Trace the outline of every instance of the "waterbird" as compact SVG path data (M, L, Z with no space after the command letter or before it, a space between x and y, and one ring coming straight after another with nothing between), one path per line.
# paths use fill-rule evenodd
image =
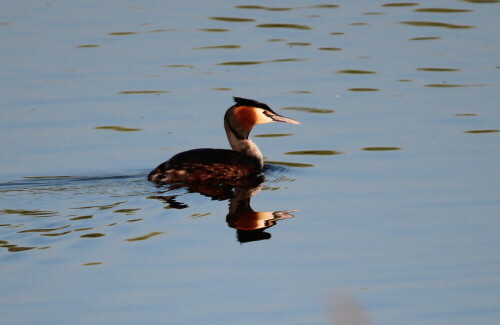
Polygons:
M268 105L255 100L238 97L233 97L235 103L227 110L224 116L224 128L232 150L207 148L193 149L179 153L159 165L149 173L148 180L159 184L178 183L216 183L237 184L242 180L257 176L262 173L264 166L264 160L261 152L255 143L249 139L249 135L254 125L275 122L282 122L294 124L301 124L298 121L278 114L271 109Z

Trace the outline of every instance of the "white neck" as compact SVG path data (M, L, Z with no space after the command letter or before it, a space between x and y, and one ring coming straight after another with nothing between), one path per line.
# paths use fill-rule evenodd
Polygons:
M262 154L257 146L254 142L249 139L239 139L229 127L225 123L225 128L228 140L232 149L242 153L258 160L260 164L260 168L263 169L264 163Z

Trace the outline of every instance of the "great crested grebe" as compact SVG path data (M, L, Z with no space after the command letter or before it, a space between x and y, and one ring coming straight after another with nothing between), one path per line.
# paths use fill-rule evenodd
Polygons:
M177 154L151 171L148 176L148 180L158 183L179 183L214 182L234 182L247 177L259 174L263 171L264 164L262 154L256 144L251 141L248 137L254 125L275 122L284 122L294 124L300 124L298 121L279 115L272 110L268 105L254 100L237 97L233 97L235 102L226 112L224 118L224 126L230 146L234 150L204 148L185 151Z

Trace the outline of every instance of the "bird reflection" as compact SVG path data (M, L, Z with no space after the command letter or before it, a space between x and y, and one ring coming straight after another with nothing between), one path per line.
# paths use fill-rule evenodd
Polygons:
M251 198L262 190L262 182L266 179L262 176L261 178L253 180L244 184L227 184L221 183L189 184L171 185L164 193L183 187L192 193L198 193L216 200L229 200L229 210L226 217L226 221L229 227L236 229L236 238L240 243L244 243L262 240L271 238L271 234L265 230L275 225L277 221L294 217L291 213L299 210L272 211L270 212L257 212L252 209L250 205ZM178 201L178 195L159 195L150 197L159 200L167 204L170 208L179 209L184 209L190 207L185 203Z

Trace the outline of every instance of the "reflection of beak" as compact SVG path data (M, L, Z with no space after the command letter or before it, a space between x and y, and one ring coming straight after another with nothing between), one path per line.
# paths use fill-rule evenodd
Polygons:
M278 122L282 122L294 124L299 124L301 123L297 121L287 117L282 116L275 114L277 115L273 115L269 117L274 121Z
M273 212L274 219L273 220L273 221L286 219L294 217L295 216L289 213L294 212L300 211L298 210L287 210L285 211L277 211Z

